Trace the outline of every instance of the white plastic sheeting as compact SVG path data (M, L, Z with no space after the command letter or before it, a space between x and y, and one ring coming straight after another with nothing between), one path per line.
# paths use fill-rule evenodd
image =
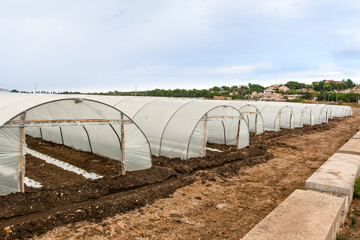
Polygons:
M157 156L165 156L171 158L177 158L186 159L192 157L204 156L204 143L208 142L221 143L231 145L237 145L238 149L249 145L249 133L247 124L242 115L236 108L227 105L223 102L192 99L159 98L151 97L132 97L92 96L92 98L113 106L125 113L136 123L148 138L153 154ZM239 136L237 140L237 132L239 132Z
M280 131L281 128L290 129L294 128L295 124L295 120L294 113L291 107L287 105L283 104L278 104L269 102L263 103L265 102L258 103L260 102L255 102L257 103L253 103L260 111L263 119L264 121L264 131Z
M332 113L332 117L339 117L350 116L352 115L352 111L351 107L347 106L330 105Z
M124 123L125 159L125 167L127 171L131 171L148 168L152 167L150 146L145 136L135 123L119 110L104 103L85 98L87 96L81 96L82 100L77 99L73 96L59 95L8 94L0 94L0 195L3 195L21 190L20 151L20 123L15 123L12 121L24 120L28 122L22 123L27 134L37 137L41 137L46 140L66 145L76 149L91 152L120 161L122 160L121 124ZM24 155L26 151L26 145L24 142L23 151ZM24 162L23 166L25 171L25 157L23 156ZM62 120L53 122L47 120ZM120 119L126 119L122 122Z
M259 110L252 102L246 101L227 101L227 104L234 107L240 111L249 127L249 131L258 134L260 134L264 132L264 121L260 111Z

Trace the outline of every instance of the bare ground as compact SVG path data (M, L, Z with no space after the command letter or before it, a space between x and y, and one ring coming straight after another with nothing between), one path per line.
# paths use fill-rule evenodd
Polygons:
M274 158L254 166L243 166L238 168L230 162L218 167L199 170L194 173L196 181L189 185L178 189L168 198L159 199L152 204L107 218L100 222L94 222L84 221L57 228L32 239L173 239L238 239L242 237L296 189L303 189L305 181L314 171L334 153L359 129L360 116L334 120L318 129L314 128L302 132L294 131L285 131L268 138L258 138L252 144L266 144L268 153L273 154ZM235 171L231 171L234 167Z

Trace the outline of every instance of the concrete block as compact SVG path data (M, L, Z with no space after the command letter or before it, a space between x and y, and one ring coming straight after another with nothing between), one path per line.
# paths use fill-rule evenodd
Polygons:
M355 154L359 154L360 156L360 139L352 138L342 146L339 150L339 152L346 152Z
M356 178L360 175L360 155L347 154L341 153L335 153L316 171L306 180L305 185L305 189L311 189L323 192L327 192L336 194L341 196L345 195L349 195L349 196L353 194L353 189Z
M244 236L243 240L272 240L276 239L281 240L328 240L336 238L336 233L339 227L342 216L344 211L345 201L343 198L333 196L313 191L296 190L274 210L258 224L247 234Z
M360 139L360 131L359 131L351 138Z

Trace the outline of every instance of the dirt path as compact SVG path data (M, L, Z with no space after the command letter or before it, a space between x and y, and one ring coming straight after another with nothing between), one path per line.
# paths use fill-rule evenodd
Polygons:
M285 131L274 136L255 139L253 143L266 146L268 152L273 154L274 158L261 164L247 167L235 167L236 171L231 171L235 164L227 163L219 167L201 170L195 173L196 181L190 185L179 189L169 198L158 200L153 204L123 214L108 218L99 223L81 222L52 230L41 236L33 239L137 239L146 238L155 239L238 239L242 237L296 189L303 188L305 180L324 162L344 144L359 128L360 116L338 120L334 120L322 127L306 130Z

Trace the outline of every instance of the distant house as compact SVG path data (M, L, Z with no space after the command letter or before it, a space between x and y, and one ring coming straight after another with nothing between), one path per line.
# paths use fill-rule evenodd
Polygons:
M285 98L289 100L293 100L298 99L302 96L298 94L288 94L283 96L285 97Z
M276 93L264 93L264 95L260 98L258 99L261 101L285 101L285 100L282 94Z
M302 89L298 89L297 92L300 93L304 93L309 92L309 89L305 88L300 88Z
M239 85L239 88L248 88L248 86L246 85Z
M286 92L290 89L286 86L280 86L279 89L280 92Z
M274 84L272 85L268 88L275 89L280 89L278 88L282 85L280 84Z
M0 92L10 92L8 89L0 88Z
M274 89L270 87L264 90L265 95L266 94L270 94L275 93L275 89Z
M324 80L324 82L325 84L333 82L335 83L339 83L339 81L331 80Z

